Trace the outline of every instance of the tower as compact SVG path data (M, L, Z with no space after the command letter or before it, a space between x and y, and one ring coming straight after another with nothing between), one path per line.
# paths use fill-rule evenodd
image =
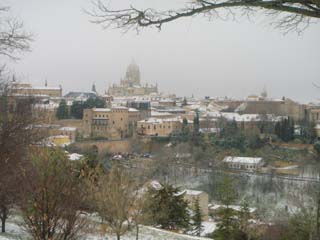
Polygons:
M93 83L91 91L96 93L96 88L95 83Z
M261 93L261 97L264 99L266 99L268 96L266 89L266 87L264 87Z
M133 60L132 62L127 68L126 72L125 79L129 86L138 85L140 86L141 83L139 82L141 81L140 76L140 71L138 66Z

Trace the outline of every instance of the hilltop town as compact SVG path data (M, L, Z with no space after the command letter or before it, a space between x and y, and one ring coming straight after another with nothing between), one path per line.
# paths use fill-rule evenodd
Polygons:
M52 87L46 82L41 88L17 80L14 75L6 95L6 110L18 109L21 104L31 101L30 115L35 116L31 132L41 132L41 137L37 142L47 147L63 149L70 161L81 165L90 161L90 168L102 167L106 171L110 171L116 166L127 169L134 178L141 179L142 189L154 189L153 191L173 191L177 197L181 195L190 208L202 212L198 220L202 225L194 230L177 225L160 228L168 229L173 228L190 235L214 237L220 223L225 217L225 209L231 209L232 215L246 214L246 234L256 237L272 233L278 226L273 224L282 219L281 214L288 215L294 213L298 205L304 203L312 198L312 185L319 183L320 177L318 167L320 152L318 140L320 136L320 104L303 104L285 97L279 99L269 98L266 89L259 94L240 99L207 96L200 98L171 95L161 93L161 86L143 83L138 65L132 61L119 84L115 83L100 91L93 83L90 91L84 92L73 90L64 94L62 86ZM224 200L219 197L222 189L226 191L235 191L236 195ZM156 230L146 228L146 232ZM83 167L80 174L85 174ZM304 192L305 187L310 190Z

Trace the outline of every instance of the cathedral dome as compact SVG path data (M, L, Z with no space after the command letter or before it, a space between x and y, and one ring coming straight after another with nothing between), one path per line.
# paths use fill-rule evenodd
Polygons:
M140 85L140 73L139 66L133 61L127 68L126 75L126 79L130 85Z

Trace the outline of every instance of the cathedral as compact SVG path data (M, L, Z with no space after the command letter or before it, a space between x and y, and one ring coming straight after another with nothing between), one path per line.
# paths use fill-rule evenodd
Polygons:
M132 62L127 68L126 73L124 78L120 80L120 84L114 84L108 88L108 95L115 96L133 96L144 95L148 95L152 93L158 93L158 89L157 85L151 85L147 84L143 85L141 84L141 80L140 71L138 65L134 62Z

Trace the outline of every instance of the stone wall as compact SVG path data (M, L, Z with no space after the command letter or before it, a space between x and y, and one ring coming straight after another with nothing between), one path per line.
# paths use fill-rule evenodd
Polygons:
M98 151L98 153L120 153L118 152L125 153L129 153L132 151L131 144L129 140L121 140L107 141L103 140L99 141L100 140L92 141L94 140L90 141L77 142L73 144L73 147L81 149L84 151L87 150L97 147Z

